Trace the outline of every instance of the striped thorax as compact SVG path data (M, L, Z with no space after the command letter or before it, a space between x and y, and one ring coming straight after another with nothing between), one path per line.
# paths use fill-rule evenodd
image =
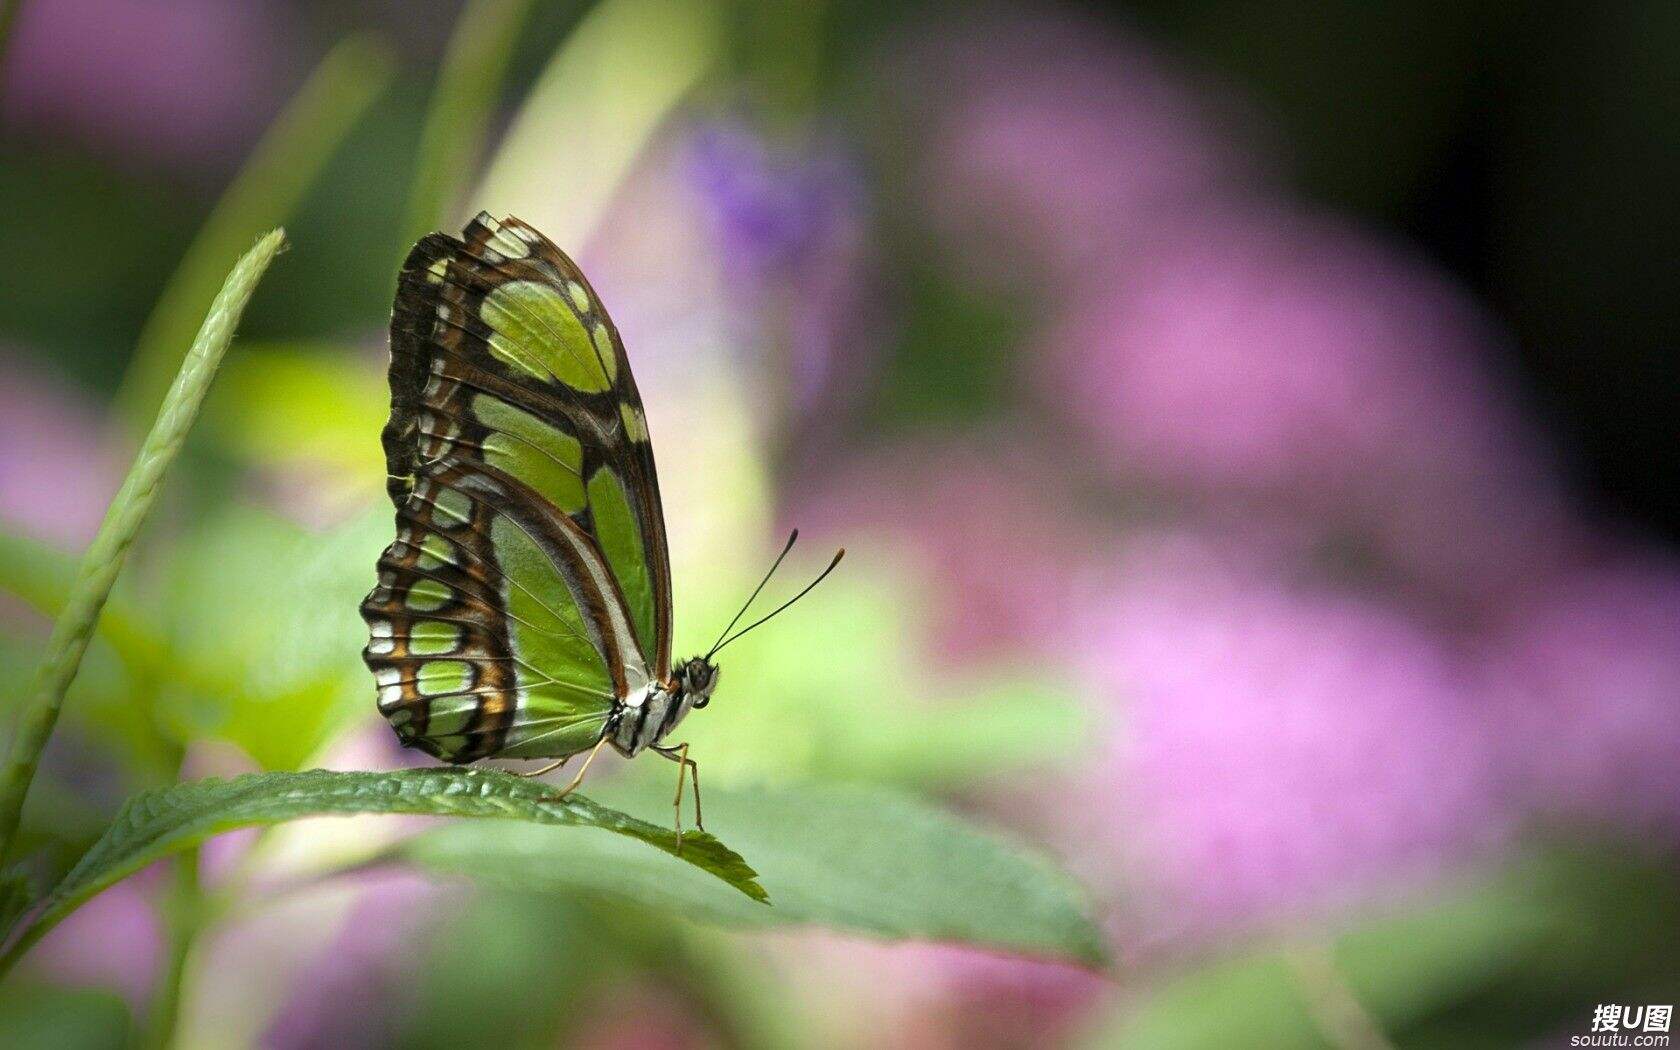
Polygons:
M673 681L665 684L650 682L640 694L631 697L616 711L610 730L610 739L615 749L631 758L648 747L662 742L691 711L706 706L719 678L720 668L701 657L694 657L683 664Z

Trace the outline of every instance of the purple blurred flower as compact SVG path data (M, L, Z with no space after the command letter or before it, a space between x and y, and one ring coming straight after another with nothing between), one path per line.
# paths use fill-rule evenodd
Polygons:
M279 18L269 4L247 0L173 0L168 4L139 0L54 0L22 5L4 72L0 111L7 125L50 136L70 135L99 150L154 160L199 162L231 159L270 115L285 78Z
M780 273L803 268L812 254L826 251L846 227L855 223L862 191L861 179L835 148L774 150L769 142L742 123L716 122L697 126L686 144L686 171L723 250L724 262L738 275L761 281Z
M1108 601L1078 633L1094 663L1090 674L1118 703L1118 729L1079 796L1107 803L1083 807L1085 822L1071 830L1076 862L1123 899L1144 902L1124 918L1118 936L1129 949L1153 939L1198 934L1354 897L1429 872L1502 835L1506 825L1487 729L1465 674L1436 638L1391 609L1342 594L1290 584L1248 567L1240 551L1213 551L1178 536L1138 543Z
M769 342L785 350L794 411L808 412L833 386L838 373L854 378L860 366L856 326L865 251L862 177L835 141L778 149L743 123L717 122L697 126L686 145L686 173L728 275L732 292L752 314L744 334L750 339Z
M750 379L780 371L791 423L829 420L869 364L880 335L860 330L869 248L860 180L844 150L833 140L802 148L777 148L739 122L702 122L676 135L650 154L621 192L585 254L586 267L642 362L668 356L668 368L692 373L698 356L721 349L772 360L776 368L753 367Z
M1213 95L1140 42L1075 18L966 15L963 25L941 25L891 61L888 80L902 104L920 193L935 221L967 248L963 260L1019 284L1021 265L1008 249L1026 249L1030 259L1058 278L1070 277L1129 241L1147 215L1181 200L1203 198L1227 185L1249 182L1256 164L1231 128L1240 123L1214 111Z
M0 372L0 523L54 543L79 546L92 539L108 503L120 483L121 459L114 446L99 439L103 427L97 414L66 391L14 366Z
M1324 523L1329 532L1364 534L1380 553L1433 586L1484 593L1556 559L1572 529L1559 482L1527 423L1501 393L1488 358L1503 345L1496 327L1459 290L1418 262L1331 221L1273 205L1220 208L1193 221L1165 222L1114 271L1095 276L1074 298L1078 304L1031 359L1049 361L1042 389L1047 400L1081 424L1122 476L1164 484L1185 495L1274 500Z
M1502 736L1508 769L1523 802L1541 814L1599 821L1638 831L1656 830L1671 842L1680 840L1680 591L1680 560L1668 551L1632 551L1609 557L1549 581L1509 608L1490 645L1489 674L1493 690L1506 701L1507 730Z
M394 1031L378 1031L398 1018L390 1004L400 1000L401 985L414 957L412 943L433 913L429 905L447 892L418 875L395 871L358 876L358 897L332 941L311 964L302 968L291 994L262 1038L262 1045L269 1050L296 1050L379 1044L394 1037Z

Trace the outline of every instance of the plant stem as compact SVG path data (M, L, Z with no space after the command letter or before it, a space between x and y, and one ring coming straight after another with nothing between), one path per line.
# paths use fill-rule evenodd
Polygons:
M600 224L615 192L671 113L717 67L726 30L721 6L697 0L604 0L592 6L561 45L526 97L474 193L474 206L495 215L513 213L543 230L556 244L581 247ZM556 142L579 143L580 148L556 150Z
M1336 965L1331 946L1325 942L1313 941L1292 946L1285 951L1285 959L1297 978L1311 1016L1328 1042L1341 1050L1394 1050L1394 1045L1383 1032L1380 1025L1345 982Z
M422 135L401 248L405 253L413 241L457 217L450 213L460 204L480 151L513 49L530 8L530 0L473 0L458 17L430 103Z
M55 622L13 741L10 756L0 775L0 867L7 861L21 816L24 799L103 608L134 539L157 498L163 478L192 425L241 316L261 276L284 244L284 232L274 229L239 261L216 297L140 451L81 562L66 606Z
M187 962L204 919L202 898L199 879L199 849L193 846L174 861L174 876L166 906L169 954L166 968L157 985L151 1006L146 1046L162 1050L174 1045L183 995L183 985Z
M13 31L15 27L18 13L22 5L22 0L0 0L0 70L4 70L4 62L7 54Z

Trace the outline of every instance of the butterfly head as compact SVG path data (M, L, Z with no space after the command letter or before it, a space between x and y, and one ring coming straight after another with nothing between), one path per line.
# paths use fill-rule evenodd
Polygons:
M692 698L690 706L694 709L704 708L708 703L720 675L720 668L704 657L696 656L685 662L678 672L678 680L684 696Z

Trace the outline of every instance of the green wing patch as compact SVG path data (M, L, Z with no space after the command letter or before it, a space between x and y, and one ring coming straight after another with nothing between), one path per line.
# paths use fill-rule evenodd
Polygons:
M616 359L601 354L596 340L585 328L580 312L552 285L535 281L511 281L489 291L482 303L481 316L490 330L489 345L493 355L539 379L550 380L585 393L602 393L612 388L616 371ZM604 325L598 319L593 325L604 332Z

